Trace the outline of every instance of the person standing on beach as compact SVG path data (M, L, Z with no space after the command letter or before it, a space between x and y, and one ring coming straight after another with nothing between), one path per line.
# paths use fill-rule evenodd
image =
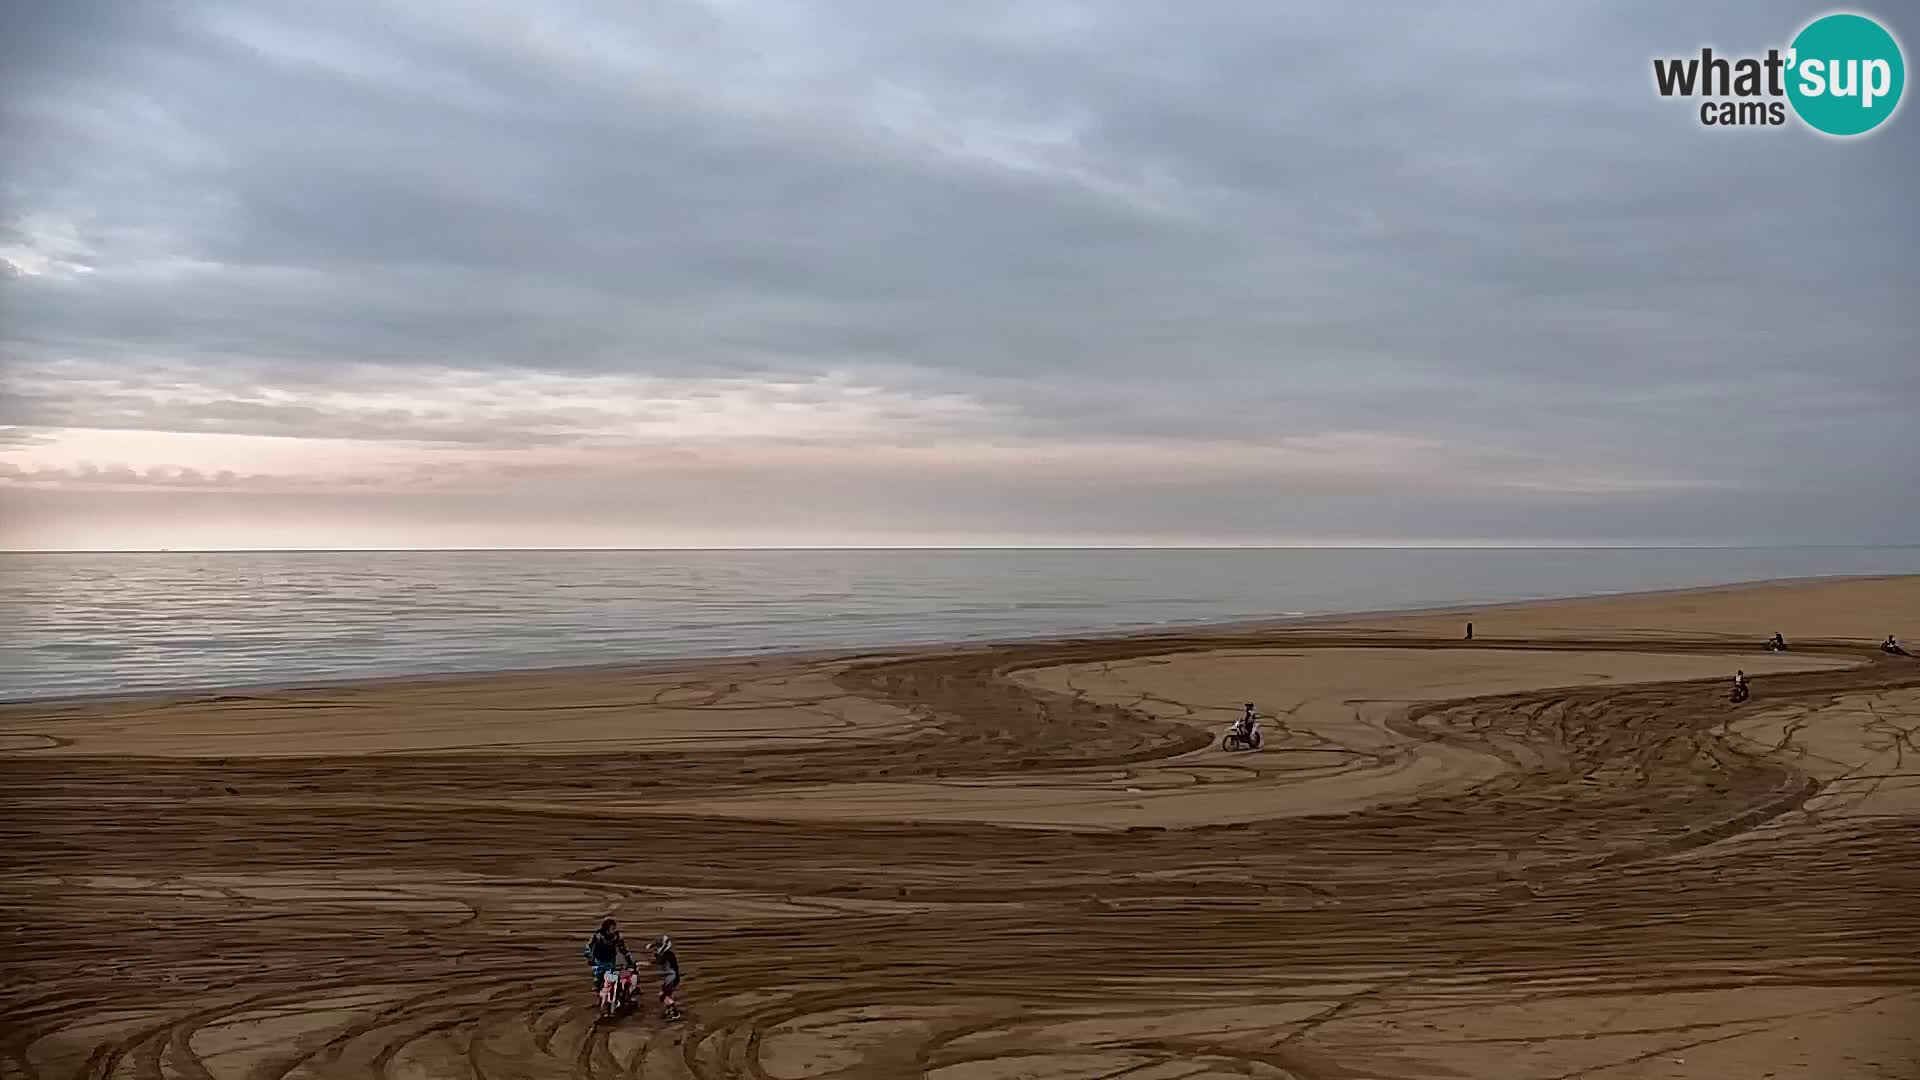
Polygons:
M618 962L623 959L628 967L638 967L620 933L617 922L613 917L607 916L590 938L583 951L592 965L594 987L597 992L605 975L618 969Z
M1471 641L1474 637L1474 624L1470 621L1466 622L1465 636L1465 640Z
M682 973L671 938L663 933L653 941L649 948L660 978L659 996L664 1018L671 1021L680 1019L682 1015L673 995L682 981Z

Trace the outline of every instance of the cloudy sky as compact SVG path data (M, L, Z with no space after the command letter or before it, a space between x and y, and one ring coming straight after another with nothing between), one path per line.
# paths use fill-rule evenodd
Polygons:
M1841 142L1794 128L1715 131L1652 91L1651 57L1782 45L1819 7L1757 3L1286 5L1271 3L547 0L63 0L5 5L0 32L0 546L48 548L1078 543L1891 542L1920 538L1919 128L1910 106L1874 136Z

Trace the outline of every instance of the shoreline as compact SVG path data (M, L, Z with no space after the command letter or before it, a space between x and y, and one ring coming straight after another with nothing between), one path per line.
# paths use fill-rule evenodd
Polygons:
M210 683L174 687L26 697L0 697L0 713L52 707L82 707L138 702L183 702L202 697L319 691L416 689L430 686L537 677L648 675L785 665L826 665L983 651L1009 647L1070 646L1085 643L1112 643L1171 634L1192 638L1327 627L1358 628L1346 625L1352 620L1403 620L1477 616L1578 604L1701 597L1836 583L1871 584L1920 580L1920 574L1834 574L1755 579L1698 586L1552 595L1525 598L1245 619L1170 623L1079 632L955 639L906 645L809 649L774 649L738 654L702 654L575 664L440 670L425 672L307 678L241 683ZM1405 628L1374 628L1381 634L1403 633ZM1853 639L1821 638L1829 644L1851 644ZM1870 633L1857 640L1869 646L1879 638ZM1727 634L1729 644L1746 638ZM1500 639L1482 636L1489 644Z

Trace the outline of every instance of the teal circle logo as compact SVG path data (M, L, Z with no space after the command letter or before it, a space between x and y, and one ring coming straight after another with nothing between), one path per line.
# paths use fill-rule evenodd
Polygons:
M1857 14L1841 13L1821 17L1804 27L1791 42L1787 94L1795 112L1808 126L1828 135L1844 137L1863 134L1879 126L1896 111L1904 86L1904 60L1897 40L1875 20Z

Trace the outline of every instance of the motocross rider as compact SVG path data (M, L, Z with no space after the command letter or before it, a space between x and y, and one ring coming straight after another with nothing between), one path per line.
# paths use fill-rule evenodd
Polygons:
M604 918L598 929L591 936L583 951L591 963L595 990L599 989L603 978L607 973L619 970L621 959L629 967L638 967L620 933L617 922L612 916Z
M661 980L659 994L665 1019L676 1020L682 1015L672 995L682 981L681 969L670 936L662 934L650 944L649 949Z

